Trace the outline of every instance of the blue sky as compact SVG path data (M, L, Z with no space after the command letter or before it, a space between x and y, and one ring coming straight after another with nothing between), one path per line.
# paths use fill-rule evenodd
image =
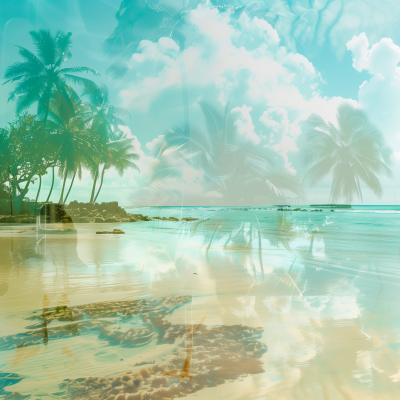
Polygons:
M54 33L58 30L72 31L73 43L71 65L82 65L94 67L102 76L95 81L109 85L112 104L127 108L132 116L127 122L131 134L137 138L136 147L142 158L140 162L141 174L129 171L120 179L114 170L107 173L100 201L117 200L126 205L135 195L135 189L146 185L146 170L152 159L150 149L172 125L184 122L179 67L183 59L186 67L189 92L191 122L201 127L202 121L198 101L205 100L223 109L228 101L238 116L237 124L243 135L248 135L258 145L276 153L275 164L301 176L306 171L298 151L302 141L303 123L309 114L315 112L334 122L336 107L343 100L357 101L384 134L393 151L394 170L398 169L400 156L399 136L400 74L398 67L400 56L400 4L395 0L381 1L361 0L277 1L267 0L256 2L245 0L239 2L250 10L237 20L205 1L187 14L185 27L186 47L183 52L171 38L160 38L155 41L143 41L129 63L130 69L122 80L108 82L105 73L110 61L101 52L102 42L117 25L115 14L121 2L112 0L3 0L0 4L1 44L0 72L3 76L6 67L18 59L16 44L32 49L29 30L48 28ZM13 103L7 103L7 95L12 85L0 86L0 126L13 119ZM393 204L399 176L382 182L388 189L380 200L366 193L365 202ZM90 196L91 177L87 174L73 188L70 199L88 200ZM327 201L328 180L317 188L308 189L309 202ZM201 174L188 171L187 190L194 193L203 191ZM263 7L271 14L267 20L250 16L254 7ZM162 0L158 2L178 5L179 1ZM44 182L44 193L49 184L47 176ZM54 201L59 194L55 190Z

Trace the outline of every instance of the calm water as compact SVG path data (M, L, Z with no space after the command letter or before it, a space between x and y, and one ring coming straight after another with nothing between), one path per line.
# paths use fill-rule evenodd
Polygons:
M127 209L130 213L140 213L152 217L199 218L195 221L158 221L117 224L76 224L77 235L37 235L34 226L2 226L0 230L0 334L0 397L9 398L124 399L216 398L255 399L398 399L400 395L400 319L399 241L400 206L354 206L352 210L280 212L270 208L162 207ZM126 235L95 235L96 230L122 229Z

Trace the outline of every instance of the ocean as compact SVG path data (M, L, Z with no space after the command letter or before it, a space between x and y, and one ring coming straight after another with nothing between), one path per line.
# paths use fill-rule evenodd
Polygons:
M0 397L20 398L122 399L222 398L243 399L398 399L400 394L400 314L399 310L400 206L354 206L350 209L321 210L297 205L305 211L279 211L273 207L125 207L128 212L163 218L146 222L111 224L76 224L77 234L39 236L33 226L0 226L0 335ZM96 235L97 230L123 229L122 235Z

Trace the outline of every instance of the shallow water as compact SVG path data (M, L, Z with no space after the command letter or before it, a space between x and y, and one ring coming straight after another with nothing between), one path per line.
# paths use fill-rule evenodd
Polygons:
M398 399L400 394L400 381L399 242L400 206L388 207L355 207L351 210L282 212L273 209L182 207L126 209L130 212L162 217L195 217L198 221L157 221L119 224L76 224L77 234L38 236L34 226L2 226L0 230L0 397L12 398L130 399L185 398L283 399ZM97 235L95 231L122 229L126 235Z

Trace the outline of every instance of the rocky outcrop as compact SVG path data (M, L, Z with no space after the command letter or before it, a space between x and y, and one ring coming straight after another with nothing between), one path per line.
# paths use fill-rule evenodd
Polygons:
M127 213L125 209L119 206L118 202L100 203L102 204L94 203L81 203L73 200L66 208L66 212L72 218L74 222L83 223L115 223L128 222L151 221L150 217L139 214L133 214Z
M22 223L27 224L32 223L36 223L36 216L32 215L24 214L16 216L4 215L0 215L0 223Z
M173 221L195 221L199 219L197 218L188 217L180 219L173 217L152 217L153 220Z
M45 212L41 203L37 204L36 209L38 210L42 207L41 217L42 223L46 215L47 222L66 223L114 223L137 222L158 220L167 221L182 221L189 222L198 220L198 218L187 217L179 219L175 217L149 217L145 215L128 213L125 209L119 206L117 201L98 204L79 202L75 200L65 206L51 203L46 206L49 210ZM30 214L17 215L19 216L0 215L0 223L36 223L36 215ZM49 212L51 208L54 212Z
M124 234L126 233L119 229L115 229L112 231L97 231L96 234Z

